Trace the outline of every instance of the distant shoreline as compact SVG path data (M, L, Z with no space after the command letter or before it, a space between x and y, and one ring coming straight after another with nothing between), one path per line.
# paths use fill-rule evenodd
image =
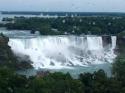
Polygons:
M47 12L33 11L0 11L1 14L11 14L9 15L13 14L18 15L22 14L27 15L42 15L40 14L53 16L55 15L62 16L68 15L67 16L75 15L74 16L76 15L79 16L125 16L125 13L123 12L59 12L61 11L53 12Z

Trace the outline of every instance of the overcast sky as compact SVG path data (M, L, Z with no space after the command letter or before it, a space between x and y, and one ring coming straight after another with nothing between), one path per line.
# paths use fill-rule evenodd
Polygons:
M72 11L83 12L125 12L125 0L0 0L0 10L5 11L3 10L12 11L70 11L74 12Z

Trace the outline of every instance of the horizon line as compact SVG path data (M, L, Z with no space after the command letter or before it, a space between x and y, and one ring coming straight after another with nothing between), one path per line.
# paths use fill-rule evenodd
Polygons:
M0 10L0 12L39 12L43 13L46 12L44 13L50 12L55 13L53 12L59 13L63 12L64 13L125 13L125 12L114 12L110 11L112 12L109 11L105 12L99 11L95 12L91 11L86 12L82 11L84 12L80 11L30 11L32 10L27 11L23 10L25 11L20 10L22 11L16 11L18 10L14 11L9 10L11 11L6 10L2 11L4 10Z

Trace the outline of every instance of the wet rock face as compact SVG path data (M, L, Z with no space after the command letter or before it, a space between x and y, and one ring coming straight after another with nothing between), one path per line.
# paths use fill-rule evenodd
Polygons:
M103 43L103 47L110 47L112 42L111 37L112 36L102 36Z
M117 42L117 48L118 52L124 56L125 58L125 37L118 37Z

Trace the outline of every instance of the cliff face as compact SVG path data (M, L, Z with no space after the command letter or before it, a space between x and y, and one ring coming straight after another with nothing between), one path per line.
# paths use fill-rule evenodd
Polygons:
M6 67L10 66L13 61L15 62L15 60L13 59L15 59L13 55L9 46L8 47L8 42L10 40L2 35L0 37L0 66L2 66Z
M117 47L118 53L124 57L125 57L125 37L118 37L117 40Z
M112 36L107 36L109 35L105 36L102 36L103 43L103 47L105 47L110 46L112 42L111 37Z
M10 46L8 46L9 38L6 37L1 34L0 37L0 67L8 68L17 69L21 69L30 68L31 66L31 64L25 61L26 62L19 61L16 56L15 56L11 50Z

